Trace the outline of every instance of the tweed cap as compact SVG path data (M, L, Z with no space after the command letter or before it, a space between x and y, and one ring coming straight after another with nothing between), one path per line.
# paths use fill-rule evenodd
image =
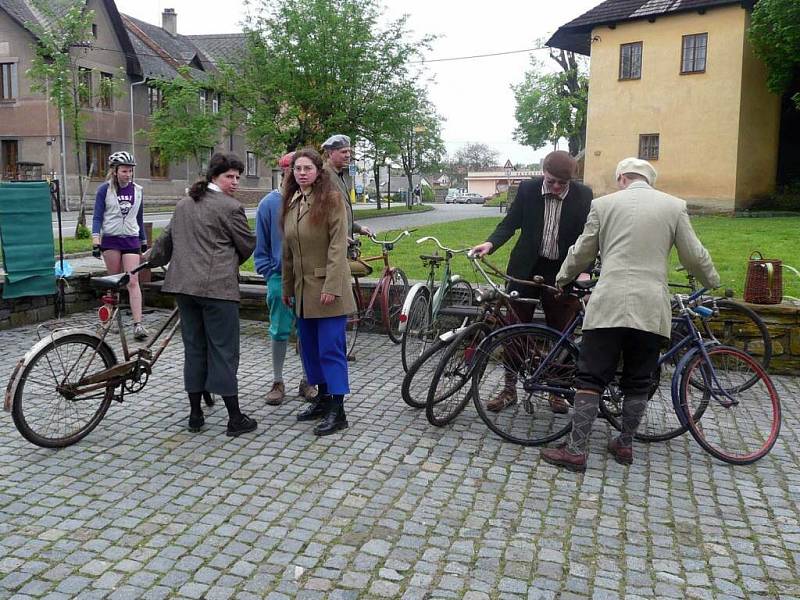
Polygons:
M279 168L284 169L288 168L291 166L295 153L294 151L287 153L280 157L278 164Z
M322 150L335 150L343 148L348 148L352 145L349 137L345 135L341 134L336 134L329 137L322 145Z
M654 167L647 161L633 157L629 157L619 161L616 171L615 178L618 179L620 175L628 173L634 173L645 177L650 186L654 186L657 177L657 173Z
M577 162L568 152L562 151L555 151L548 154L544 159L542 163L542 169L554 177L563 180L568 181L573 178L577 167Z

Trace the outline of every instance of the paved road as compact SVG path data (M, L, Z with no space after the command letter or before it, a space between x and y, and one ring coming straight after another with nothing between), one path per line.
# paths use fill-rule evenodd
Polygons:
M434 210L422 213L372 218L366 220L368 224L374 231L379 232L394 229L413 227L433 223L467 219L484 216L496 216L500 214L498 207L486 207L475 205L435 204ZM168 224L172 213L165 212L145 213L145 221L153 223L155 228L163 228ZM73 237L76 224L76 215L72 213L67 213L62 220L62 230L65 237ZM356 216L363 211L376 212L375 205L356 205ZM249 217L255 217L256 208L249 208L245 210ZM54 216L53 233L57 236L57 226Z
M555 599L787 599L800 597L800 500L798 379L777 379L785 410L782 434L772 454L753 466L734 468L711 459L687 436L665 443L638 447L634 465L623 468L605 454L609 428L599 422L592 435L589 471L583 476L561 472L541 461L538 449L506 444L490 433L470 406L450 427L434 428L399 399L402 376L398 350L379 335L363 335L351 372L352 392L346 401L351 427L339 435L317 440L308 425L294 421L302 402L296 399L276 408L262 402L269 385L269 347L263 322L242 324L241 404L259 423L258 433L233 439L224 436L225 412L220 404L207 412L207 429L193 436L184 429L187 409L181 384L182 352L179 338L169 347L145 391L111 407L103 423L82 443L60 451L35 448L20 437L7 414L0 421L0 598L70 598L343 599L372 598ZM33 326L0 333L0 382L5 382L15 361L33 341ZM301 371L297 357L290 353L285 374L293 389Z

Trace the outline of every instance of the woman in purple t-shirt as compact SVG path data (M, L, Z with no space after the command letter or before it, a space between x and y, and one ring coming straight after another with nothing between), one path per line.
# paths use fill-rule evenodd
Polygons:
M120 151L112 154L109 158L110 171L108 181L100 186L97 191L93 216L92 236L93 246L93 255L98 258L102 256L109 274L129 272L140 264L140 253L146 251L147 243L143 220L143 196L141 187L133 182L135 159L129 152ZM146 339L149 335L142 323L142 296L137 276L133 274L127 287L134 324L133 337L138 340Z

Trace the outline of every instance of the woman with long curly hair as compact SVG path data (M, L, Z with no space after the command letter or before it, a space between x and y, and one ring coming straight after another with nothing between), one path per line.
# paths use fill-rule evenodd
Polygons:
M296 416L298 421L323 420L313 429L316 436L328 435L348 427L344 407L344 396L349 393L349 385L345 335L347 315L356 311L351 285L347 248L348 221L345 207L338 193L331 185L329 177L324 175L322 158L314 148L303 148L295 153L290 171L284 180L282 193L284 238L282 264L283 302L295 310L302 359L310 384L318 386L317 402Z

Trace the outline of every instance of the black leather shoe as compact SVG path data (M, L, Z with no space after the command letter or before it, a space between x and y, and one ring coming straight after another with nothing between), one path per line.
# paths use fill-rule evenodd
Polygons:
M332 434L340 430L346 429L349 425L346 419L345 411L343 407L335 407L326 414L324 419L315 427L313 431L316 436L324 436Z
M328 406L331 400L330 396L324 396L319 398L319 400L311 404L312 405L296 415L297 421L301 422L319 419L325 416L328 411Z
M191 432L199 432L204 425L204 416L202 413L198 415L190 414L188 425L188 430Z
M250 432L257 428L257 422L243 413L237 421L233 422L229 420L227 428L226 435L232 437L236 437L242 434Z

